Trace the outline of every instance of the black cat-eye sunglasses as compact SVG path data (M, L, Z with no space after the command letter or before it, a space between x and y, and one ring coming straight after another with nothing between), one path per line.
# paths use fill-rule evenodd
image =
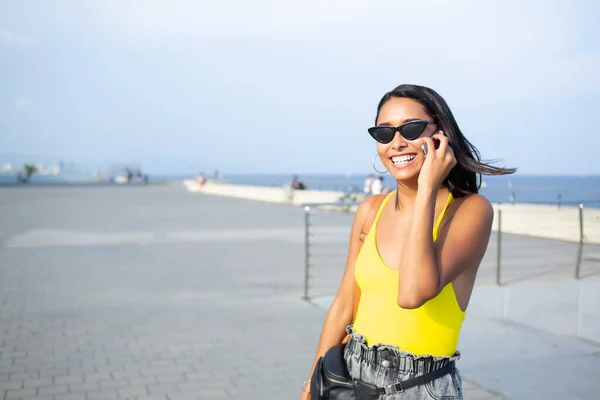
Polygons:
M407 140L413 140L419 137L429 125L435 124L435 121L414 120L416 121L411 121L396 127L388 126L380 126L372 127L368 129L369 134L377 141L383 144L391 143L397 131Z

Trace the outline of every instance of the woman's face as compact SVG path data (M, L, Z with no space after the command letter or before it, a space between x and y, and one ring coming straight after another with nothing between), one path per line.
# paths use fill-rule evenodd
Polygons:
M433 136L439 128L436 124L431 124L426 127L419 137L413 140L407 140L397 131L391 142L385 144L377 142L377 152L382 162L386 168L397 181L416 181L425 159L421 146L423 142L422 137L426 136L429 137ZM392 97L383 105L378 115L377 126L386 126L397 127L406 123L417 120L424 121L432 121L432 117L427 113L421 104L411 99Z

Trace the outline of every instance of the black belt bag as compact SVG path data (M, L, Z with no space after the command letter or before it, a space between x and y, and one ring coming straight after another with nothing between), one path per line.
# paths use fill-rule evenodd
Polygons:
M424 375L420 376L383 387L378 387L350 377L347 368L344 358L344 352L345 344L340 344L331 348L324 356L319 358L315 367L311 381L311 400L372 400L376 399L381 395L398 393L410 388L421 385L439 378L451 372L455 369L455 362L453 361L441 368Z

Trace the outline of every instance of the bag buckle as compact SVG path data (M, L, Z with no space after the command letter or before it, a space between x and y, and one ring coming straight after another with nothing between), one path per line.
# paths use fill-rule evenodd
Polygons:
M401 384L402 383L398 383L396 384L395 384L383 387L385 394L392 394L404 392L404 390Z

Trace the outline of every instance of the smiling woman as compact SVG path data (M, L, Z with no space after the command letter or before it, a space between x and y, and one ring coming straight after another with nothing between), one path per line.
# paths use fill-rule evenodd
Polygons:
M449 173L444 176L443 185L447 187L456 195L460 196L478 192L481 181L481 175L502 175L515 173L515 169L497 167L481 162L479 152L462 133L449 107L442 97L431 89L422 86L412 85L402 85L384 95L377 108L376 127L370 128L369 132L380 144L377 148L379 157L387 168L391 162L388 155L398 150L398 146L389 145L397 135L389 133L395 128L408 143L418 142L427 145L427 141L430 136L437 140L440 134L446 137L446 141L450 151L456 161L456 166L450 169ZM420 147L409 146L405 151L415 150L414 155L418 154ZM394 174L395 169L388 168L395 177L400 178L403 176ZM415 170L420 171L422 163ZM415 140L421 136L422 141ZM407 118L402 121L401 117Z
M401 85L384 95L377 108L376 124L367 131L376 141L377 155L397 183L397 189L389 194L368 197L358 208L352 228L346 268L340 287L325 320L310 380L305 383L302 399L462 399L461 376L455 365L461 354L457 348L462 325L480 263L485 253L491 231L493 212L490 202L478 193L481 175L512 174L516 169L497 167L481 162L478 151L464 136L444 99L431 89L414 85Z

